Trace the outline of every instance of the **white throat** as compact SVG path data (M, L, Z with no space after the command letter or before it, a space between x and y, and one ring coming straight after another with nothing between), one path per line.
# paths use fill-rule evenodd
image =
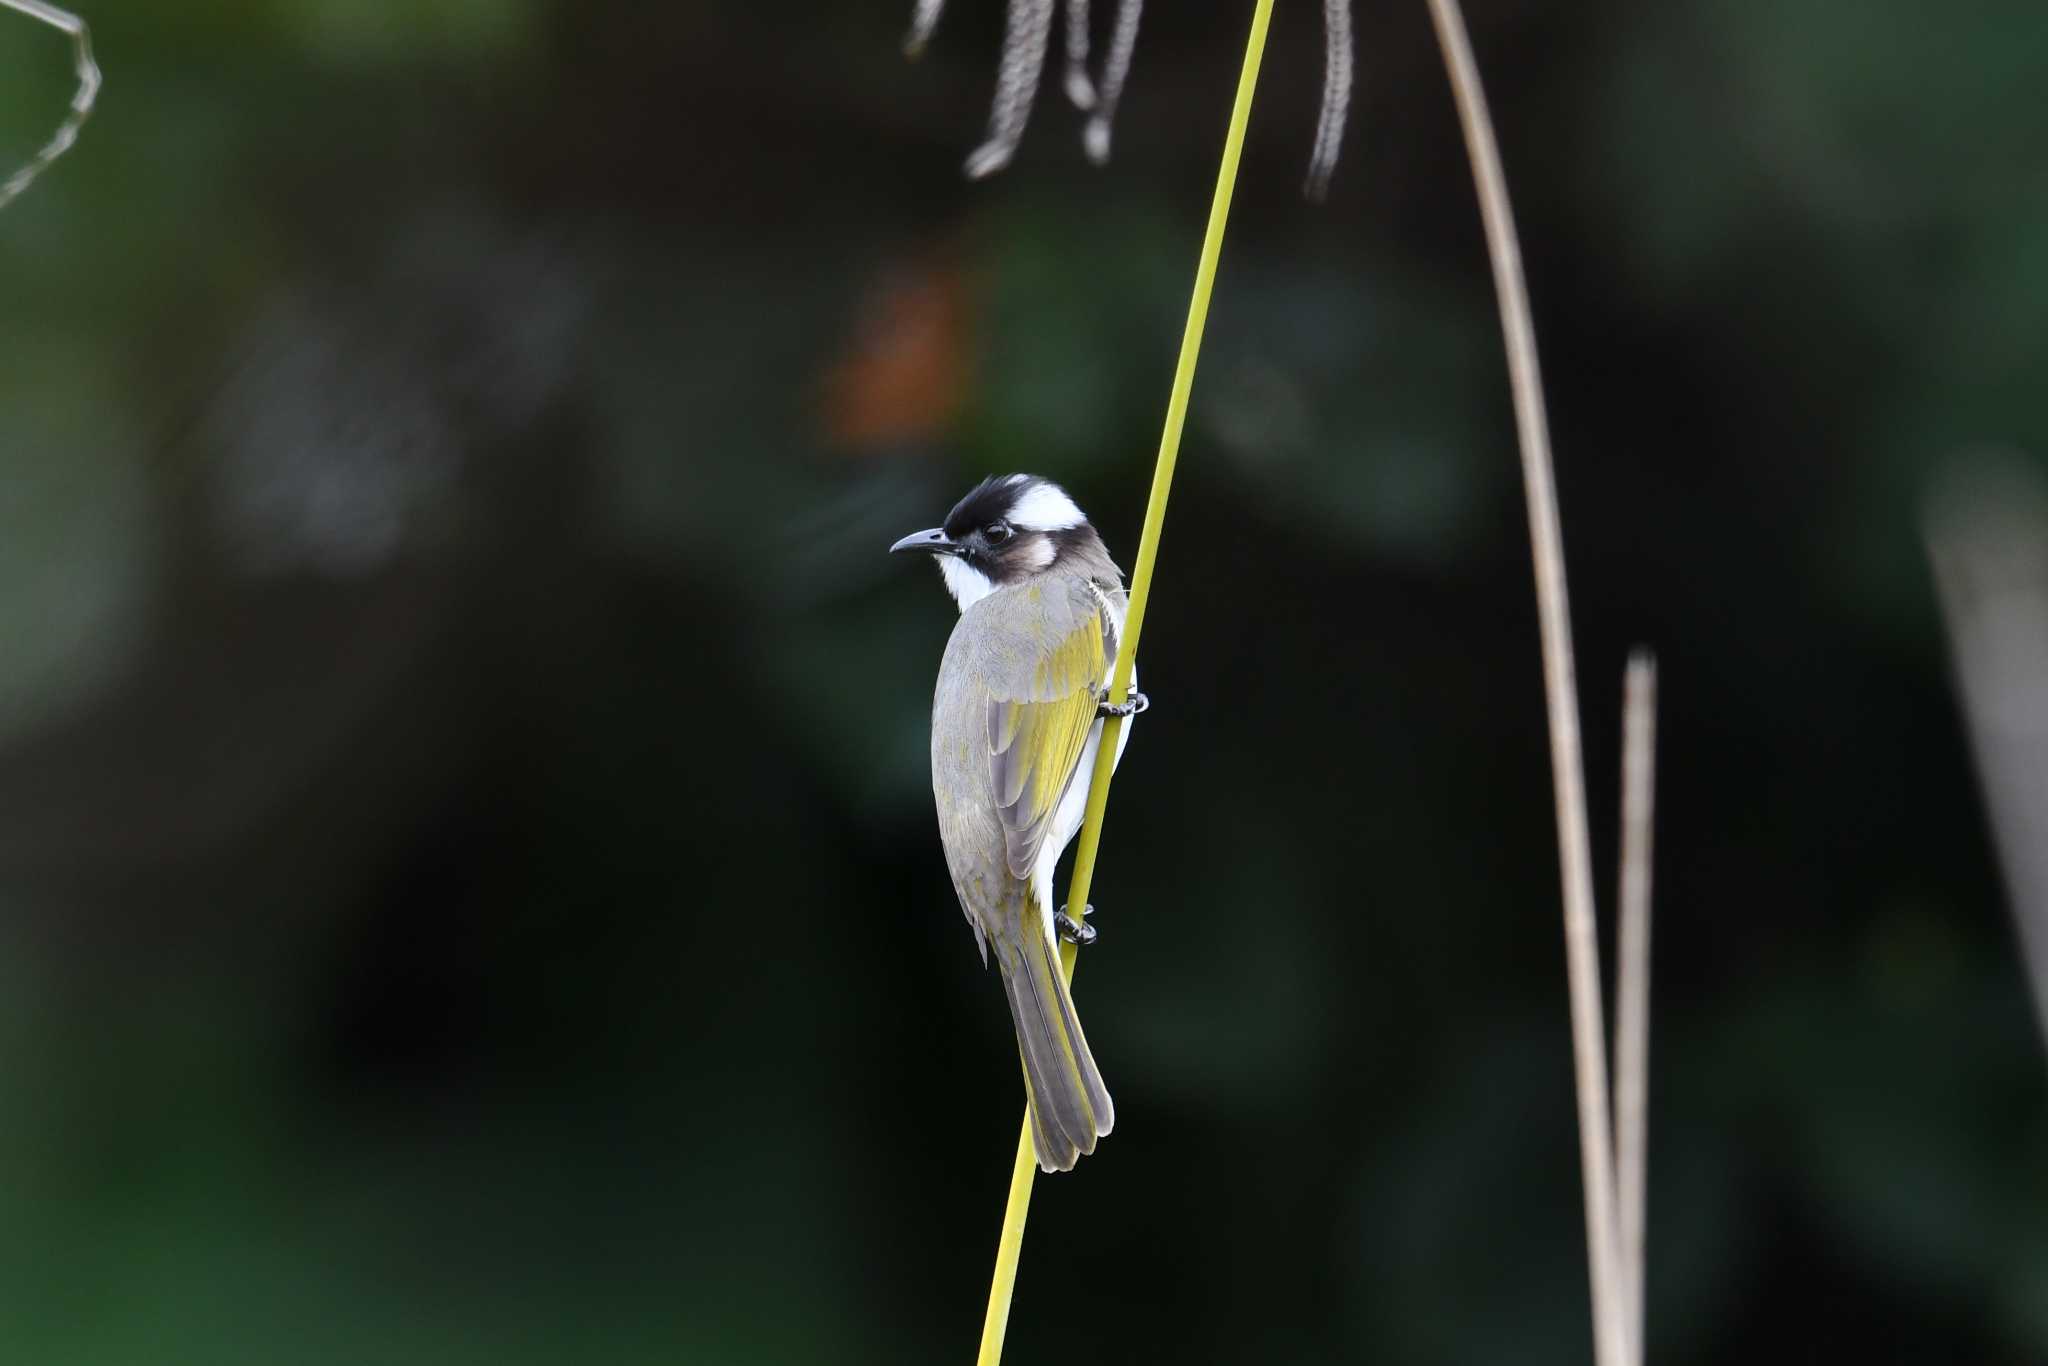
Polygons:
M956 601L962 614L974 604L994 591L995 585L987 576L957 556L943 555L938 558L938 564L947 589Z

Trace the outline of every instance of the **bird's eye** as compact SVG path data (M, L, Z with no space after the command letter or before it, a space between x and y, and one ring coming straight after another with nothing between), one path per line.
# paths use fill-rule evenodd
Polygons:
M1000 545L1010 539L1013 534L1012 528L1006 522L998 521L991 524L985 529L984 536L988 543L995 545Z

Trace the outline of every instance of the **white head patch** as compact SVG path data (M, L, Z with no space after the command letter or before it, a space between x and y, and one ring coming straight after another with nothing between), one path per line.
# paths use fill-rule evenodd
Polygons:
M963 613L971 606L994 591L994 583L977 569L954 555L938 556L938 564L948 591L955 599Z
M1042 571L1050 567L1057 557L1057 551L1051 539L1046 536L1031 536L1021 547L1029 557L1029 569L1033 572Z
M1054 531L1072 528L1083 524L1086 518L1067 494L1055 484L1040 482L1033 485L1010 510L1008 520L1021 529L1041 531Z

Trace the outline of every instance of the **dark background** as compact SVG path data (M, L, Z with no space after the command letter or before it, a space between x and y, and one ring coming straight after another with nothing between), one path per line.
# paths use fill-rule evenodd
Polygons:
M986 473L1028 468L1065 481L1129 564L1249 5L1151 7L1107 171L1090 167L1052 79L1014 169L969 185L1000 43L998 6L957 0L922 63L900 58L908 3L91 2L108 88L77 147L0 223L0 1354L19 1363L962 1362L976 1339L1021 1101L1008 1017L954 904L936 842L923 750L930 684L954 612L930 570L882 554ZM2034 0L1931 6L1894 0L1473 5L1521 221L1557 436L1602 900L1612 904L1620 666L1637 641L1663 661L1647 1313L1653 1361L2048 1361L2048 1103L2041 1053L1953 703L1918 521L1929 482L1983 445L2048 450L2048 13ZM1329 203L1300 199L1323 69L1318 5L1280 4L1144 639L1149 715L1113 792L1078 997L1120 1121L1095 1157L1037 1188L1009 1345L1013 1362L1585 1362L1589 1337L1549 778L1522 502L1495 314L1468 174L1422 5L1359 7L1359 94ZM63 40L0 13L0 162L26 157L70 96Z

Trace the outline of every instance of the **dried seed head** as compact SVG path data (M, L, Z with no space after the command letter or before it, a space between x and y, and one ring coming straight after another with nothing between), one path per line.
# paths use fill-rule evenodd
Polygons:
M1009 0L1003 49L987 138L966 159L966 175L977 180L1008 166L1029 122L1049 45L1058 0ZM1089 159L1099 165L1108 161L1115 113L1133 59L1142 12L1142 0L1119 0L1110 42L1099 73L1090 77L1090 0L1066 0L1064 89L1071 103L1088 114L1082 141ZM1324 0L1326 49L1323 97L1304 193L1313 201L1323 200L1339 156L1354 76L1351 0ZM905 52L916 57L934 31L945 0L916 0Z
M1325 0L1324 11L1326 36L1325 75L1322 104L1304 192L1311 201L1320 203L1325 197L1338 159L1349 105L1353 79L1353 40L1351 26L1350 0Z

